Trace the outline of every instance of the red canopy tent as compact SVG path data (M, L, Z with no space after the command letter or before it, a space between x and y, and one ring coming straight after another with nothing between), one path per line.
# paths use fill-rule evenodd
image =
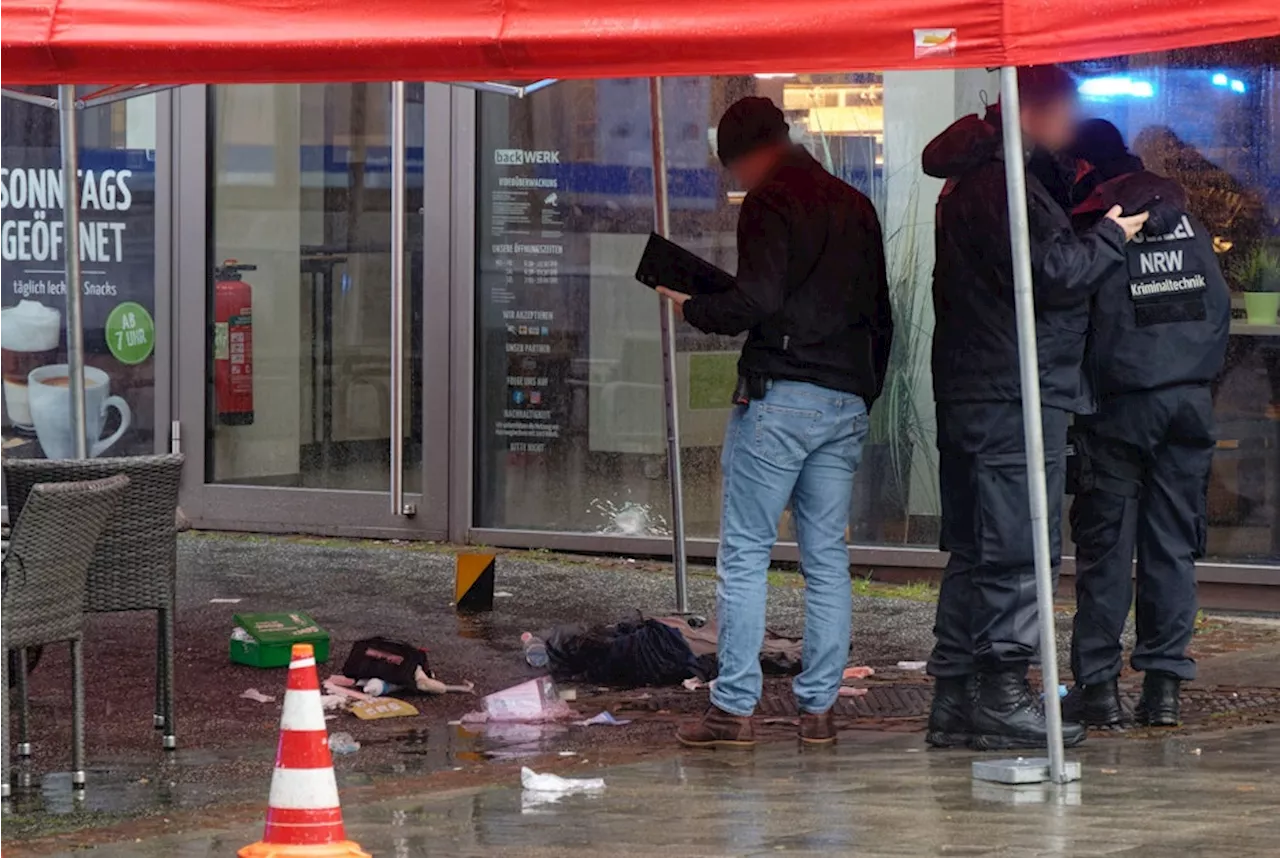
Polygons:
M75 109L75 83L113 83L101 100L112 100L158 86L228 83L520 79L810 72L1000 66L1006 146L1021 149L1015 67L1280 36L1280 0L760 0L439 0L429 3L406 0L165 0L7 0L0 10L0 48L6 85L60 85L60 101L19 91L5 94L58 107L63 115L64 199L76 200ZM1058 687L1039 388L1023 162L1011 158L1006 161L1027 454L1045 688ZM678 435L671 383L674 373L671 308L665 307L662 324L678 609L684 610L684 543ZM392 330L402 334L403 251L404 124L403 83L393 87ZM666 180L659 77L651 77L651 108L654 121L655 219L658 232L666 232ZM76 426L84 424L78 296L69 289L67 320ZM1069 778L1063 755L1057 694L1048 694L1049 779L1060 784ZM65 207L68 282L78 282L76 207ZM402 513L398 469L393 468L392 511ZM533 88L487 84L522 96ZM401 438L392 432L392 462Z
M1280 4L1273 0L767 0L434 0L365 0L359 3L305 0L5 0L0 31L6 84L312 82L371 80L453 80L717 74L1021 65L1110 56L1265 37L1280 34Z

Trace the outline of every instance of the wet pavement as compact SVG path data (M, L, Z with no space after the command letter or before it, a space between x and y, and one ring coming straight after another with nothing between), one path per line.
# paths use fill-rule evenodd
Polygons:
M228 639L235 613L298 610L310 613L332 635L331 658L320 676L338 671L354 640L379 634L429 646L431 665L444 682L473 680L480 695L538 676L522 659L518 635L565 622L610 622L634 612L669 613L674 595L670 573L662 564L616 558L562 557L540 552L504 552L498 557L495 611L477 616L458 615L452 607L454 552L435 545L190 533L180 539L176 666L179 752L166 756L151 725L154 666L154 614L93 614L86 619L87 748L91 789L83 813L72 814L68 767L70 733L69 662L65 648L49 649L31 677L34 755L28 770L32 787L19 795L5 823L6 836L31 837L68 828L93 827L131 817L161 818L184 811L260 802L273 764L285 670L257 670L228 662ZM477 699L467 695L414 698L420 717L364 723L345 715L330 728L350 732L363 748L337 762L340 777L359 783L462 770L474 782L492 759L517 754L616 749L639 754L669 734L671 722L653 714L623 729L573 729L532 742L509 732L459 738L448 723L477 708ZM933 605L916 599L857 597L855 645L861 658L891 663L917 657L928 641ZM770 591L770 624L785 632L800 633L804 594L795 575L781 575ZM709 613L715 600L711 570L695 568L689 585L693 609ZM619 699L593 699L594 689L583 689L578 707L586 718ZM239 697L249 687L277 697L276 703L259 703Z
M151 725L154 621L148 614L94 615L86 623L89 789L82 802L73 801L67 771L70 718L68 663L64 652L50 651L31 677L35 756L29 768L31 788L19 792L3 819L6 853L23 854L18 842L52 849L51 835L69 831L78 843L144 838L224 824L237 828L260 816L273 761L285 672L231 665L226 640L237 612L303 610L315 617L332 635L332 658L320 675L338 671L352 641L379 633L428 645L432 666L444 681L474 680L479 694L495 691L537 675L522 660L518 633L563 622L617 621L633 610L662 614L671 606L671 573L661 564L615 558L576 558L529 551L499 555L496 610L477 617L458 616L452 609L453 555L445 546L192 534L181 539L177 646L178 753L166 756ZM418 718L363 722L347 715L330 722L331 732L350 732L362 748L335 761L339 782L355 814L372 800L515 783L520 764L591 767L671 756L670 733L681 714L702 709L706 695L667 689L616 692L580 687L575 705L584 718L606 709L635 720L625 728L507 727L472 734L451 723L478 706L473 696L414 697ZM866 697L842 699L841 726L858 728L858 755L875 736L910 734L895 754L915 763L929 690L921 672L894 670L898 661L923 659L931 642L932 605L916 590L855 596L853 659L878 668ZM1280 711L1280 632L1275 622L1244 624L1213 619L1194 643L1211 684L1191 689L1197 723L1190 732L1275 722ZM783 633L799 634L804 613L798 575L771 575L769 624ZM768 682L758 727L766 737L790 737L794 707L785 678ZM709 613L715 597L711 570L695 569L689 585L693 609ZM1138 746L1156 739L1103 737L1098 746ZM278 699L261 704L239 697L250 686ZM421 851L402 854L488 854L480 852ZM735 854L730 844L706 854ZM1058 621L1065 636L1068 620L1064 611ZM930 767L950 765L929 755Z
M973 781L969 773L974 754L924 752L917 737L845 733L836 749L800 750L792 743L780 743L749 752L684 753L631 765L601 768L588 762L560 767L564 776L605 778L604 791L561 798L521 790L513 773L505 785L346 806L347 834L377 857L414 858L421 856L527 856L533 858L684 856L981 856L987 858L1050 856L1134 858L1261 858L1275 855L1280 838L1280 728L1266 727L1189 738L1089 743L1068 755L1083 764L1083 781L1069 786L1002 787ZM228 855L260 836L258 825L242 825L74 852L110 858L200 858Z

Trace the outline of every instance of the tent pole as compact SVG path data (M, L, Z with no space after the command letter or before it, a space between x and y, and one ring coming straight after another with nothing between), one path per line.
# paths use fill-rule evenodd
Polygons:
M669 483L671 494L673 553L676 613L688 614L687 562L682 484L682 467L676 385L676 361L674 308L670 301L659 299L665 416ZM660 78L654 77L649 80L653 156L655 232L667 238L670 232L666 153Z
M1001 98L1005 164L1012 256L1025 440L1040 636L1040 657L1043 679L1050 780L1059 784L1067 782L1064 755L1054 616L1043 433L1026 192L1026 181L1016 66L1001 67Z
M406 229L405 219L407 171L406 134L406 90L404 81L391 82L391 230L390 325L391 337L390 360L390 503L392 516L411 516L416 514L416 506L404 502L404 425L403 421L405 325L404 316L405 294L405 251Z
M57 110L59 106L58 99L45 96L39 96L17 90L13 90L8 88L0 88L0 96L46 108Z
M71 404L71 425L76 459L88 459L87 423L84 384L85 378L79 219L78 146L76 93L74 84L59 85L58 92L62 164L63 216L63 248L65 264L66 304L66 325Z

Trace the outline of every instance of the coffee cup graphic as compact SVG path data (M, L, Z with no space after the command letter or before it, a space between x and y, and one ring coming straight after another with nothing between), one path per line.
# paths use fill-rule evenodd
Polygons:
M29 373L27 388L30 411L36 434L46 457L50 459L66 459L75 457L74 435L72 431L72 404L68 364L51 364L34 369ZM85 366L84 381L86 424L85 428L89 457L100 456L121 438L129 427L132 415L129 407L123 398L109 394L109 376L103 370ZM121 423L114 433L106 438L101 438L109 408L116 408Z
M29 374L33 369L49 364L56 359L61 329L60 311L31 300L22 300L15 306L0 310L0 354L3 366L3 392L5 408L9 421L20 433L27 434L33 431L27 388Z

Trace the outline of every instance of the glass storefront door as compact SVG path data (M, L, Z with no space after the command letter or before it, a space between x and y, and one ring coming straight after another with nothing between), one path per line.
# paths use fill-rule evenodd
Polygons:
M429 300L425 292L424 195L425 87L406 86L406 168L403 312L393 321L392 257L392 85L357 84L224 86L203 90L203 126L207 171L202 278L187 278L182 285L184 328L202 341L184 350L203 367L203 390L183 392L183 447L194 460L188 473L199 480L198 518L231 527L240 518L261 527L369 534L442 535L448 525L444 499L431 496L444 460L447 409L441 401L427 418L423 405L433 383L447 384L448 355L432 349L426 310L447 316L447 301ZM406 507L392 504L390 495L395 474L403 479ZM401 324L403 352L397 357L393 333ZM252 505L251 518L236 511Z

